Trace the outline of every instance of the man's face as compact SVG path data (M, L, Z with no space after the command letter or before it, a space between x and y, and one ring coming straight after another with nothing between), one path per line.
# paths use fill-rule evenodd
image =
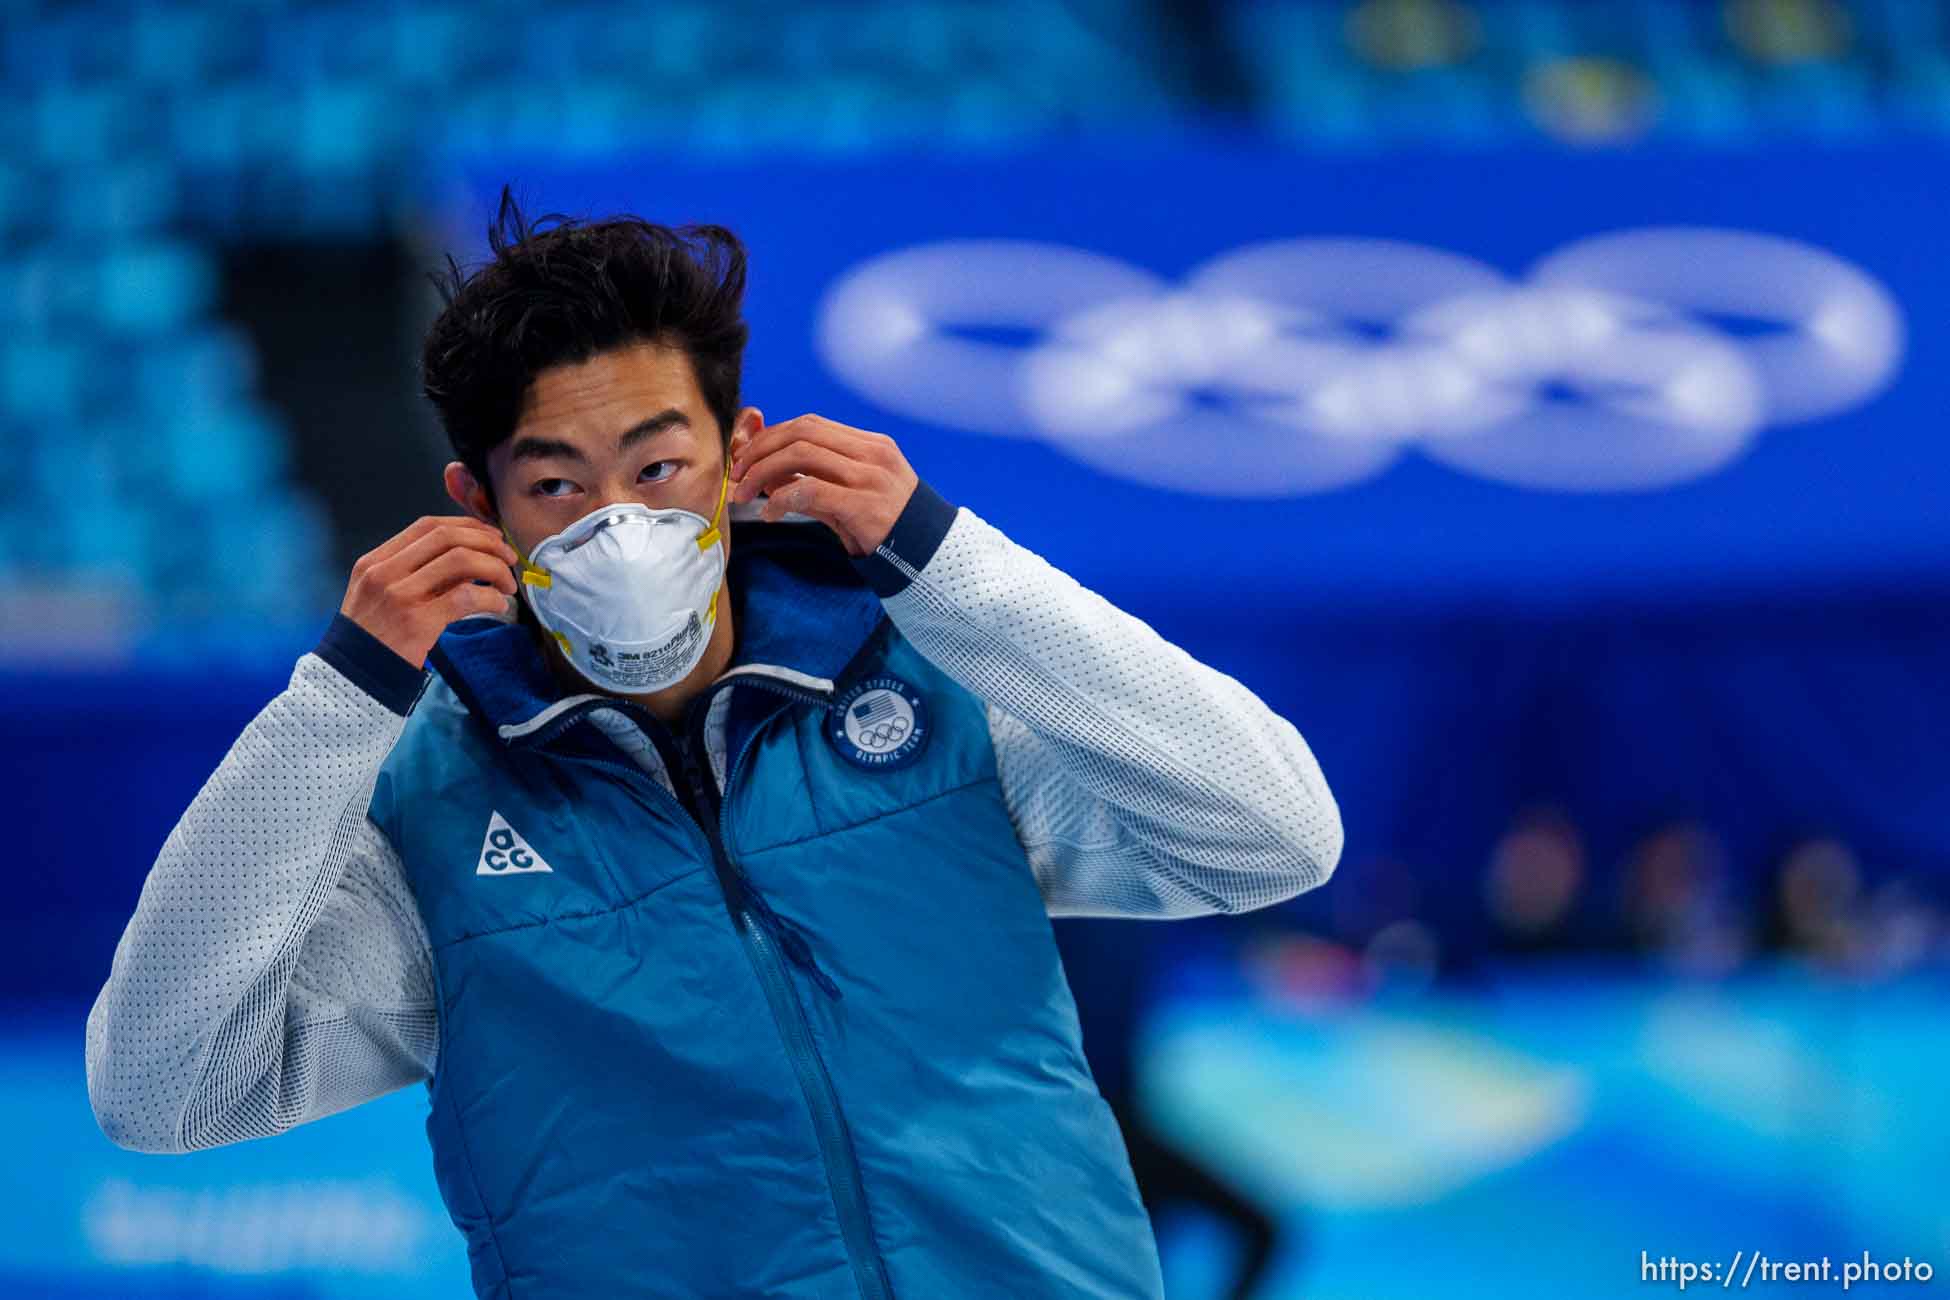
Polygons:
M488 469L500 518L525 556L540 542L600 507L635 502L653 508L680 507L710 519L715 508L725 463L718 423L703 400L690 359L681 349L645 342L599 354L585 362L548 368L534 379L514 434L488 454ZM736 436L749 437L762 418L750 408L740 413Z

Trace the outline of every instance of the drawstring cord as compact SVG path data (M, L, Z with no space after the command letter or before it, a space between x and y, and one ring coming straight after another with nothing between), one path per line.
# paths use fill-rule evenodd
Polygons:
M761 900L761 904L781 937L781 942L789 957L804 968L811 979L834 1001L841 1000L842 994L838 986L816 961L810 946L797 926L780 916Z
M799 927L776 912L736 863L731 865L741 897L736 902L754 912L775 935L781 947L792 961L806 971L809 977L832 999L840 1000L843 996L838 986L819 965L808 942Z

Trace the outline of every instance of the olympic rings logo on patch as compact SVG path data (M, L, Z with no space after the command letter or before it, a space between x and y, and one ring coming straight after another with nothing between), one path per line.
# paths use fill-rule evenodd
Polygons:
M875 752L883 751L902 741L911 729L906 719L895 719L858 733L854 738L862 748Z
M835 750L855 765L871 769L884 769L904 765L918 754L928 735L927 709L920 694L913 686L891 675L879 674L854 685L829 707L826 733Z
M1374 478L1411 451L1463 472L1542 491L1627 491L1663 487L1707 475L1742 455L1765 428L1822 419L1866 402L1890 383L1903 360L1905 325L1890 291L1860 268L1809 244L1737 229L1649 228L1592 237L1547 256L1519 280L1467 257L1417 245L1372 239L1300 239L1249 245L1203 264L1178 284L1124 261L1064 245L1022 241L949 241L894 251L854 268L832 286L821 305L816 340L825 363L850 386L889 410L963 431L1041 439L1107 474L1174 490L1221 496L1279 497L1331 490Z

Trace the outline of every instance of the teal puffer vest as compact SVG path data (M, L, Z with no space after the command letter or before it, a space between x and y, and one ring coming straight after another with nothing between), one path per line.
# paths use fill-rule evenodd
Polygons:
M692 708L682 735L612 700L560 695L525 626L472 620L441 638L432 677L378 781L370 812L400 853L433 946L441 1035L428 1127L440 1192L467 1240L477 1294L519 1300L649 1297L1150 1297L1162 1294L1155 1247L1116 1125L1084 1064L1076 1015L1042 899L1003 805L982 704L903 639L829 534L801 525L740 524L733 549L735 664ZM675 796L604 730L620 710L642 726L674 781ZM720 801L703 738L712 700L722 692L727 780ZM901 741L884 755L858 729L896 714Z

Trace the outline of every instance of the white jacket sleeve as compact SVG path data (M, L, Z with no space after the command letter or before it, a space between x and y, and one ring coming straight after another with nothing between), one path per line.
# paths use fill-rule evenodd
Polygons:
M438 1039L429 944L396 854L365 813L378 769L398 737L420 675L395 657L390 682L358 681L361 631L337 622L318 652L301 657L286 688L251 722L171 832L148 876L86 1026L88 1091L99 1125L116 1144L145 1152L182 1152L274 1134L431 1076Z
M949 506L923 482L884 546L855 562L873 583L898 629L934 663L986 703L1003 796L1052 915L1170 918L1262 908L1325 882L1343 848L1339 809L1307 744L1295 728L1233 677L1204 664L997 530L968 508Z

